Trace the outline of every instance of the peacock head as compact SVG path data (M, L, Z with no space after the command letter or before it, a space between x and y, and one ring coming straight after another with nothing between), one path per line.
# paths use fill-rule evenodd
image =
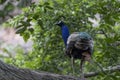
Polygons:
M55 24L61 27L64 25L64 22L62 21L60 21Z

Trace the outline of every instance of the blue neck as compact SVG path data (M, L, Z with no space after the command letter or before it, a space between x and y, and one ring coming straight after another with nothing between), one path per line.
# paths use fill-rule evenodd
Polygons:
M64 41L65 46L67 46L67 40L69 36L69 32L68 27L64 24L65 25L61 25L62 37L62 38Z

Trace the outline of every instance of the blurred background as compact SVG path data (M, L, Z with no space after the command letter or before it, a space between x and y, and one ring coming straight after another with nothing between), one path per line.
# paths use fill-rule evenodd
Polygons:
M68 26L70 30L71 33L77 31L83 31L87 32L93 37L94 41L94 49L93 60L95 61L105 69L109 67L110 69L114 66L120 65L120 0L86 0L0 0L0 59L7 63L8 63L21 68L27 68L39 71L45 71L59 74L68 75L72 75L72 71L71 66L70 59L64 54L65 48L61 35L61 31L59 27L55 25L55 23L61 20L65 22ZM89 80L120 80L120 72L118 71L112 73L112 71L110 71L106 74L102 73L97 76L89 78L91 79ZM85 73L98 71L102 70L97 66L86 63L84 69L85 67ZM75 66L75 76L79 76L80 72L79 71L79 60L77 60Z

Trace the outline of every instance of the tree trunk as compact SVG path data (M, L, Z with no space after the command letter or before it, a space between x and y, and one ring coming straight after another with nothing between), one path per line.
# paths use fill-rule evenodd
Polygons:
M81 79L76 77L64 75L60 75L46 72L38 72L31 70L27 69L23 69L12 66L5 63L1 61L0 62L0 80L81 80ZM119 70L120 72L120 65L117 65L117 66L107 69L103 70L106 72L109 71L114 72ZM85 74L86 79L88 77L90 77L95 76L99 74L100 73L102 72L92 72Z
M1 60L0 62L0 80L81 80L79 79L71 76L67 76L55 74L44 72L38 72L27 69L21 69L7 64L2 62Z

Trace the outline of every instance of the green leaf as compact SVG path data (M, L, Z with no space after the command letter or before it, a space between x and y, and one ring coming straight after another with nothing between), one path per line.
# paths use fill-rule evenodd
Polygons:
M37 20L39 18L39 14L35 14L34 16L33 14L33 19Z
M5 6L4 10L8 12L14 10L14 5L12 3L8 2L9 3Z
M38 19L37 21L38 25L41 25L39 26L43 27L43 23L41 19Z
M3 10L0 10L0 17L4 17L5 15Z
M46 8L51 9L52 11L53 7L47 5Z
M26 31L23 35L23 38L26 43L30 37L30 34L27 32Z
M16 34L20 34L25 32L24 31L26 30L26 27L25 27L21 25L19 27L21 28L16 29Z
M33 34L34 30L33 28L29 28L28 31L30 31L31 34Z
M49 5L49 3L47 2L45 2L44 5Z
M0 0L0 4L2 4L6 2L6 0Z

